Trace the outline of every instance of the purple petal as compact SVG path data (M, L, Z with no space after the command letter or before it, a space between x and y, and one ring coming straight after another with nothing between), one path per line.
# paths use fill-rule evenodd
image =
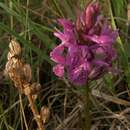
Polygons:
M102 35L106 35L110 36L113 40L117 40L116 39L118 35L118 30L114 31L112 31L112 29L107 25L109 24L105 23L102 29L101 34Z
M69 36L72 36L68 34L70 33L65 34L61 32L54 32L54 35L59 38L62 42L61 44L64 44L64 46L67 46L72 43L71 37Z
M64 20L60 20L60 22L63 26L64 28L63 32L57 31L59 32L54 32L54 35L59 38L62 42L61 44L63 44L67 47L72 44L76 44L76 39L74 31L74 28L69 21L62 19Z
M112 46L110 45L114 42L113 38L107 35L103 35L99 36L98 35L95 35L91 36L87 36L85 37L92 41L99 44L101 46Z
M92 62L94 63L94 65L98 67L99 65L99 67L103 66L108 67L108 64L104 61L100 60L96 60Z
M63 53L64 49L64 46L62 44L54 48L52 52L50 54L51 59L55 62L57 63L64 64L65 62L65 58L62 53Z
M71 82L76 85L82 85L86 83L87 79L87 71L86 71L82 68L76 68L72 70L70 70L72 69L68 70L68 77Z
M71 56L77 55L77 54L79 50L79 46L75 45L70 45L68 49L68 54Z
M53 72L54 72L56 76L60 77L60 78L64 76L64 66L60 64L57 65L53 67Z
M85 20L84 18L86 26L89 30L94 24L94 22L95 22L98 15L100 9L99 8L99 3L97 2L95 3L90 3L87 7L85 11Z
M63 27L66 31L71 30L72 30L73 26L74 27L73 23L69 20L65 19L58 19L59 24L63 26Z
M63 33L59 31L60 32L54 32L54 36L58 37L59 39L64 41L65 39L66 41L66 37L64 35L64 33Z

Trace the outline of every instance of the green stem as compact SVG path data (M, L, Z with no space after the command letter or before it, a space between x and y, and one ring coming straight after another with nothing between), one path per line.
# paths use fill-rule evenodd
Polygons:
M10 19L10 25L12 31L13 29L13 16L11 14ZM12 0L9 1L9 6L12 11L13 9L13 4Z
M90 112L91 106L90 93L91 92L89 86L87 85L85 89L86 93L85 91L85 121L83 130L90 130L91 128L91 116Z

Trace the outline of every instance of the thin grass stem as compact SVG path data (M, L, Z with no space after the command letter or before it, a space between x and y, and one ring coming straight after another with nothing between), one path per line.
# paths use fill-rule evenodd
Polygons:
M20 94L19 93L20 105L20 106L22 114L24 121L24 125L25 123L26 130L29 130L28 127L25 115L24 110L22 99L22 95Z

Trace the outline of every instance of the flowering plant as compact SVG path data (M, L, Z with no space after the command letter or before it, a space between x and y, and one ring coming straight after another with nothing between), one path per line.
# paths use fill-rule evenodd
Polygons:
M57 32L53 32L55 33L53 34L61 40L61 44L55 47L50 54L51 59L58 64L52 68L55 74L56 75L61 78L63 77L65 73L70 81L71 82L76 85L83 85L90 80L97 79L101 77L104 73L112 70L112 63L113 61L116 57L116 52L114 48L113 49L113 44L117 38L118 34L117 30L113 31L109 24L107 20L100 15L100 9L99 4L100 3L96 2L94 3L90 3L85 9L78 17L75 22L65 19L59 19L58 22L64 29L62 33L59 29Z

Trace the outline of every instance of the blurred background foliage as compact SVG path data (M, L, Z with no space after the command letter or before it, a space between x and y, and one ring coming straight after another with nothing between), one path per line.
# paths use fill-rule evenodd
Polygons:
M60 41L53 36L53 32L54 32L56 28L60 28L57 23L57 18L67 18L71 20L75 20L77 16L87 3L88 3L92 0L24 0L1 0L0 3L0 71L0 130L25 130L25 125L27 122L28 129L31 130L35 129L35 123L31 113L29 110L28 102L24 96L22 96L22 101L25 112L22 111L20 105L19 95L16 89L12 87L14 85L3 76L5 64L7 60L8 45L11 38L15 38L19 41L22 46L23 50L23 57L25 61L31 65L33 73L33 80L41 83L42 88L39 93L39 97L37 100L37 106L40 108L43 104L49 107L51 113L50 118L46 124L47 130L58 130L63 129L62 123L67 122L67 126L63 126L67 128L75 127L79 128L81 126L80 117L79 115L80 111L76 111L80 101L80 94L76 92L77 88L72 89L68 87L68 82L57 79L53 74L52 69L53 62L49 59L49 53ZM117 44L115 46L118 51L118 60L114 63L115 67L119 70L118 74L114 76L110 74L106 74L103 78L98 81L93 81L91 85L96 90L100 90L103 94L105 91L106 95L101 95L96 94L93 100L93 107L92 111L94 115L94 119L93 124L98 126L99 130L112 128L111 124L120 126L121 130L125 130L129 124L123 124L120 119L115 120L115 118L109 119L110 114L113 115L118 112L119 113L128 108L129 104L127 101L129 101L130 74L129 61L130 54L129 33L129 24L127 10L128 0L100 0L102 12L108 19L111 22L114 29L119 29L119 36L117 40ZM75 119L75 114L72 119L72 116L75 111L78 113L78 118ZM24 113L27 116L25 121L23 117ZM79 91L82 91L82 89L78 87ZM110 100L107 99L108 94ZM104 120L101 119L104 115ZM69 124L68 122L65 120L69 120ZM129 120L126 118L127 122Z

